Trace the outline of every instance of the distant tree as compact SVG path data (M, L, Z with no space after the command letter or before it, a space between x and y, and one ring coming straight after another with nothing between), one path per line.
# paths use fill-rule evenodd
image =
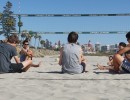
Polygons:
M22 32L21 37L21 41L25 40L26 36L26 34Z
M2 22L2 13L0 13L0 26Z
M0 13L0 36L3 32L1 31L2 29L2 13Z
M45 40L41 40L40 43L42 47L45 47Z
M0 22L2 19L2 13L0 13Z
M27 30L23 30L21 34L21 39L22 41L26 39L30 40L29 39L29 34Z
M41 36L40 34L38 37L39 42L38 43L38 48L42 37Z
M36 33L35 33L34 37L35 41L35 44L34 45L36 49L36 39L38 38L38 34Z
M58 48L62 47L61 46L61 41L59 39L58 44Z
M8 1L6 4L6 7L5 5L2 17L2 25L4 34L7 38L10 34L10 32L15 30L16 20L12 15L14 13L11 11L12 5L12 3Z
M34 36L35 32L31 31L29 31L30 38L31 38ZM30 40L31 40L32 39L30 39Z
M28 32L28 38L30 43L31 41L31 40L33 36L34 35L29 33L31 32Z
M50 46L49 44L49 40L47 38L45 44L47 45L45 46L48 50Z

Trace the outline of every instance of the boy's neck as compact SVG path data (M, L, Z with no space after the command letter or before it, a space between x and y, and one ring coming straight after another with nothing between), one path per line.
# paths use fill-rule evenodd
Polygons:
M14 43L7 42L7 44L9 44L15 47L16 47L16 44Z

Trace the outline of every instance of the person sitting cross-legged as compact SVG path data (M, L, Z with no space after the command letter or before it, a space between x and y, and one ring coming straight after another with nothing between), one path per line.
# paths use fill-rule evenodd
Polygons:
M64 73L77 74L85 72L86 64L86 60L83 55L83 53L81 48L82 47L76 44L76 43L78 39L78 34L75 32L70 32L68 36L68 44L64 45L64 47L60 50L60 54L59 65L63 66L62 67L62 72Z
M19 44L18 36L16 34L12 34L14 35L9 36L7 40L7 43L4 43L0 44L0 73L13 73L17 72L21 73L22 72L26 72L31 66L32 68L31 64L32 66L32 60L28 60L21 62L20 61L19 57L17 55L16 46L18 42ZM11 60L13 57L16 63L12 63Z
M20 53L20 61L22 62L28 60L32 60L33 56L33 54L32 50L29 49L29 43L27 39L26 38L23 42L23 47L20 52L19 55ZM33 64L32 62L31 66L35 67L39 67L42 61L41 61L37 64Z
M126 73L130 73L130 33L129 31L126 35L127 40L129 44L125 47L117 52L113 57L113 66L103 66L98 64L97 67L101 70L106 70L113 71L117 73L123 72L122 71ZM124 58L122 55L123 53L125 56Z

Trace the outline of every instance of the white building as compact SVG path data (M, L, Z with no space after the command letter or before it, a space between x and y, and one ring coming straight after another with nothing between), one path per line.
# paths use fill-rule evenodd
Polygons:
M96 52L101 51L101 44L97 42L95 45L95 50Z
M105 45L101 47L101 51L103 52L107 52L110 51L110 46L109 45Z

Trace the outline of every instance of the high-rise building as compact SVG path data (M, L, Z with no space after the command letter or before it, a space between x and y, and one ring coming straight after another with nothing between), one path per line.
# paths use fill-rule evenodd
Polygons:
M97 42L95 45L95 51L97 52L101 51L101 44Z
M108 45L103 45L105 46L101 46L101 50L102 52L106 52L110 51L110 46Z
M115 45L110 45L110 51L114 51L115 49Z

